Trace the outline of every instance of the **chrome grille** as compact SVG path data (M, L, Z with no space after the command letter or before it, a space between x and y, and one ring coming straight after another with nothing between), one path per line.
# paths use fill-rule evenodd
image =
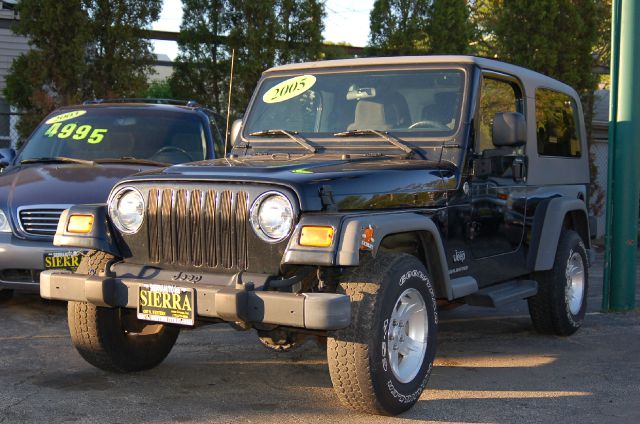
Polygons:
M62 213L66 209L62 208L20 208L18 212L21 227L25 233L31 235L52 237L55 235L59 219Z
M205 190L167 189L151 189L149 193L146 219L149 242L149 258L152 263L173 265L244 270L248 268L247 240L248 220L248 194L244 192Z

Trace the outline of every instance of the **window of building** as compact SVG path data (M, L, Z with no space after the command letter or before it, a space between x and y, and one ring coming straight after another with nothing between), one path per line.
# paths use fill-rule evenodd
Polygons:
M576 104L573 98L565 94L548 89L537 89L536 94L537 145L539 155L549 156L572 157L580 157L581 153L580 139L578 133L578 121Z

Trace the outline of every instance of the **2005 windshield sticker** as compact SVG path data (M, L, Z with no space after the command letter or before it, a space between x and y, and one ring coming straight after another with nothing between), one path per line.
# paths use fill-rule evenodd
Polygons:
M62 140L69 139L80 141L85 141L90 144L97 144L101 142L109 129L99 128L95 128L91 125L79 125L75 123L68 123L63 125L64 122L78 117L84 115L87 111L79 110L57 115L44 123L50 125L43 135L50 138L56 137Z
M293 98L309 90L316 82L316 77L312 75L303 75L288 79L279 83L267 91L263 96L263 101L268 104L279 103Z

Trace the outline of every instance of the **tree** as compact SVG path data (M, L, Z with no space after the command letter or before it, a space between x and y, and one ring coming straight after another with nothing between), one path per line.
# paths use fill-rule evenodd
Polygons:
M17 5L20 19L14 26L15 33L28 37L31 49L14 60L7 78L6 96L9 103L26 113L18 125L21 138L25 138L43 117L54 109L63 105L78 103L84 99L92 97L139 96L146 87L146 75L151 71L152 57L149 43L141 38L141 30L158 17L162 0L21 0Z
M426 25L426 31L429 41L429 53L434 54L466 54L471 52L470 43L474 34L473 26L469 20L470 12L466 0L433 0L429 12L429 16Z
M22 0L16 5L20 18L12 30L17 34L28 37L32 49L15 59L6 78L5 96L10 104L27 113L18 123L18 130L22 139L26 137L45 115L61 105L79 102L85 96L83 77L86 73L87 66L85 62L86 48L90 36L87 24L87 16L81 5L81 0Z
M179 51L170 83L172 90L177 97L188 99L192 99L221 111L226 101L225 97L229 63L226 44L222 38L227 29L226 21L226 11L228 7L226 0L183 0L183 16L178 41Z
M167 99L173 99L176 97L173 93L170 83L169 78L157 81L153 81L149 83L147 88L143 94L144 98Z
M317 0L281 0L276 10L280 36L284 42L278 48L278 56L276 62L281 63L299 62L320 59L323 48L323 40L322 33L324 29L323 19L325 15L324 4Z
M155 60L151 47L150 41L144 38L143 30L159 18L163 0L83 0L83 5L89 16L88 26L91 36L88 52L88 79L91 83L90 91L96 97L137 96L146 89L148 74L152 72L152 66Z
M426 24L430 5L428 0L375 0L370 16L370 30L369 53L377 55L402 55L423 54L427 52L426 33Z
M256 84L264 70L277 64L316 59L322 54L322 36L324 12L324 3L319 0L266 0L258 2L249 2L242 0L185 0L183 20L179 42L180 50L175 73L171 81L173 91L181 97L193 98L222 112L226 112L230 58L233 49L236 56L233 94L232 99L232 115L235 116L245 108Z

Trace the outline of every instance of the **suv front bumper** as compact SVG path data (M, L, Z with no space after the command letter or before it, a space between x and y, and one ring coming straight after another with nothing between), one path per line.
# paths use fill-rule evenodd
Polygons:
M9 233L0 233L0 289L17 289L38 293L39 282L36 277L39 272L44 268L43 256L47 253L58 252L67 252L73 249L56 247L52 245L51 241L43 240L24 240L16 237ZM25 278L16 279L10 275L15 274L24 274Z
M350 323L351 309L348 296L334 293L307 293L299 294L269 291L239 289L232 286L198 285L145 279L93 276L51 270L42 272L40 276L40 296L46 299L87 302L103 307L117 307L138 309L138 292L141 285L154 284L193 288L195 299L195 317L217 318L230 322L240 322L261 323L316 330L335 330L348 327Z

